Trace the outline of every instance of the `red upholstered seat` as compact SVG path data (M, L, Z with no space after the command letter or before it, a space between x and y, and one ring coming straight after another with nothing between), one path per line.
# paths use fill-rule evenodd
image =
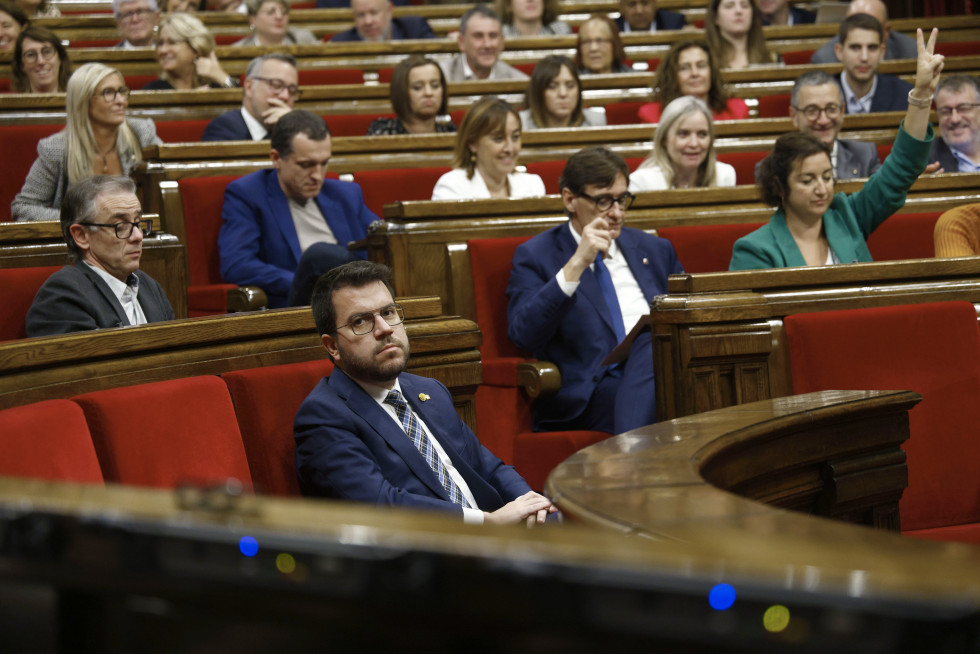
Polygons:
M71 482L103 484L103 477L84 414L78 405L68 400L48 400L0 411L0 444L3 454L0 458L0 475L5 475Z
M934 240L933 236L935 225L941 212L905 214L895 214L889 218L871 234L868 240L868 247L874 260L879 261L921 258L933 258L935 254Z
M733 166L736 172L736 183L739 185L751 185L755 183L755 165L770 153L763 151L755 151L753 152L731 152L717 153L717 160Z
M696 225L658 228L657 234L673 243L679 261L687 273L721 272L728 270L732 255L734 243L736 240L760 227L763 223L744 224Z
M307 362L265 367L224 373L222 377L229 389L235 408L249 466L256 491L276 495L300 495L294 459L293 421L301 403L319 381L333 370L333 364L327 359Z
M53 123L30 125L8 125L0 126L0 141L7 156L3 156L0 168L0 221L11 221L10 204L22 187L29 171L37 156L37 145L39 140L64 128L64 124Z
M560 176L564 169L566 161L556 161L530 162L526 165L527 172L541 176L545 186L546 193L551 194L560 194L559 182Z
M789 116L789 109L791 102L791 94L776 94L774 95L766 95L758 97L758 110L760 118L782 118Z
M610 103L605 106L607 123L609 125L638 124L640 121L638 117L638 112L639 108L647 103L638 101L620 102Z
M0 341L12 340L26 337L25 318L37 292L50 275L59 270L62 266L37 267L0 269L0 304L3 308L0 312Z
M431 167L358 171L353 173L353 181L361 187L366 205L379 217L383 217L383 205L399 201L428 200L432 198L432 191L439 178L452 168L447 167Z
M211 120L202 119L200 120L188 120L160 121L156 122L156 127L157 133L161 140L167 143L191 143L200 142L204 131Z
M805 65L810 63L810 60L815 50L803 50L799 51L783 52L781 55L785 65Z
M396 115L393 113L376 113L374 114L328 114L322 116L328 126L332 136L365 136L372 121L378 118L391 118Z
M210 484L236 478L247 487L251 487L251 477L233 405L226 384L216 376L201 376L98 391L71 398L84 410L105 480L134 485L172 488L184 482Z
M974 525L947 531L946 536L960 538L970 531L969 541L980 541L980 449L976 436L980 418L980 336L975 308L966 301L799 314L786 317L784 321L795 394L828 389L908 389L920 393L925 399L909 413L911 438L906 443L909 483L900 503L902 531L934 530L919 534L928 537L939 537L938 528L956 525Z
M474 296L477 318L483 337L481 356L483 364L483 381L476 394L477 431L482 443L505 462L513 464L534 489L542 489L548 473L562 461L583 447L608 438L609 434L594 431L532 432L531 400L517 384L517 367L520 362L528 360L529 354L513 345L508 338L506 286L509 280L511 264L516 247L529 237L470 240L468 246L474 284Z
M142 90L145 85L160 78L157 74L129 74L124 76L124 81L129 88L133 90Z
M322 85L355 84L363 84L364 80L363 71L356 69L299 69L298 74L299 86Z

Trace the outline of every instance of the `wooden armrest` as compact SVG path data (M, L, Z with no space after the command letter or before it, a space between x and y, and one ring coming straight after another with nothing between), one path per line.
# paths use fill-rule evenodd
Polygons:
M561 377L559 369L553 363L545 361L529 361L518 364L517 375L517 383L531 398L548 397L557 393L561 385Z
M367 250L368 244L367 238L348 242L347 247L348 251L363 251Z
M267 308L268 304L267 296L264 290L255 286L241 286L228 291L228 296L227 304L229 313L253 311Z

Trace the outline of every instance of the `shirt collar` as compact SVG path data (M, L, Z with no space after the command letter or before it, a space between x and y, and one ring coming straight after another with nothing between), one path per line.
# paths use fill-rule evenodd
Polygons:
M980 172L980 163L973 162L967 155L960 150L951 147L950 150L959 163L958 168L958 172Z
M109 287L113 294L121 303L124 295L128 291L135 297L138 293L139 286L138 277L135 273L129 275L125 282L117 278L98 267L86 261L82 262L95 272Z
M466 55L463 53L459 53L462 61L464 75L464 79L469 80L474 80L478 79L470 67ZM491 67L490 73L486 79L494 79L494 67Z
M240 109L241 114L246 124L252 140L259 140L267 138L268 134L268 130L266 126L248 112L243 105Z
M399 379L396 377L393 387L390 389L372 383L366 382L351 378L357 384L373 399L380 404L383 404L388 395L391 390L397 391L404 396L404 393L401 391Z
M844 92L845 100L849 113L870 112L871 105L877 86L877 73L874 77L871 89L865 96L858 98L848 84L846 78L846 71L842 71L840 74L841 85Z

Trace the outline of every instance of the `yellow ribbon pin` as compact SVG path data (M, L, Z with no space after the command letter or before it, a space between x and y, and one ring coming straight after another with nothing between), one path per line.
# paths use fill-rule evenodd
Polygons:
M419 393L418 397L420 401L424 402L430 399L430 398L431 397L424 393Z

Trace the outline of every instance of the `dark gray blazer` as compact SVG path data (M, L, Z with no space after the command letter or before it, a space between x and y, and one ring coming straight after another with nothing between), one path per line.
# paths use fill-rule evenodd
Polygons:
M882 164L879 158L877 148L874 143L850 140L837 139L838 146L837 163L835 173L837 181L855 178L866 178L880 168Z
M41 287L26 315L26 332L28 337L59 334L130 325L122 306L109 287L90 266L79 261L72 265L66 266L49 277ZM139 281L138 301L149 323L174 319L174 312L161 285L144 272L136 271Z
M943 171L948 173L959 172L959 162L954 155L949 147L942 138L935 138L930 152L929 161L932 162L939 161Z

